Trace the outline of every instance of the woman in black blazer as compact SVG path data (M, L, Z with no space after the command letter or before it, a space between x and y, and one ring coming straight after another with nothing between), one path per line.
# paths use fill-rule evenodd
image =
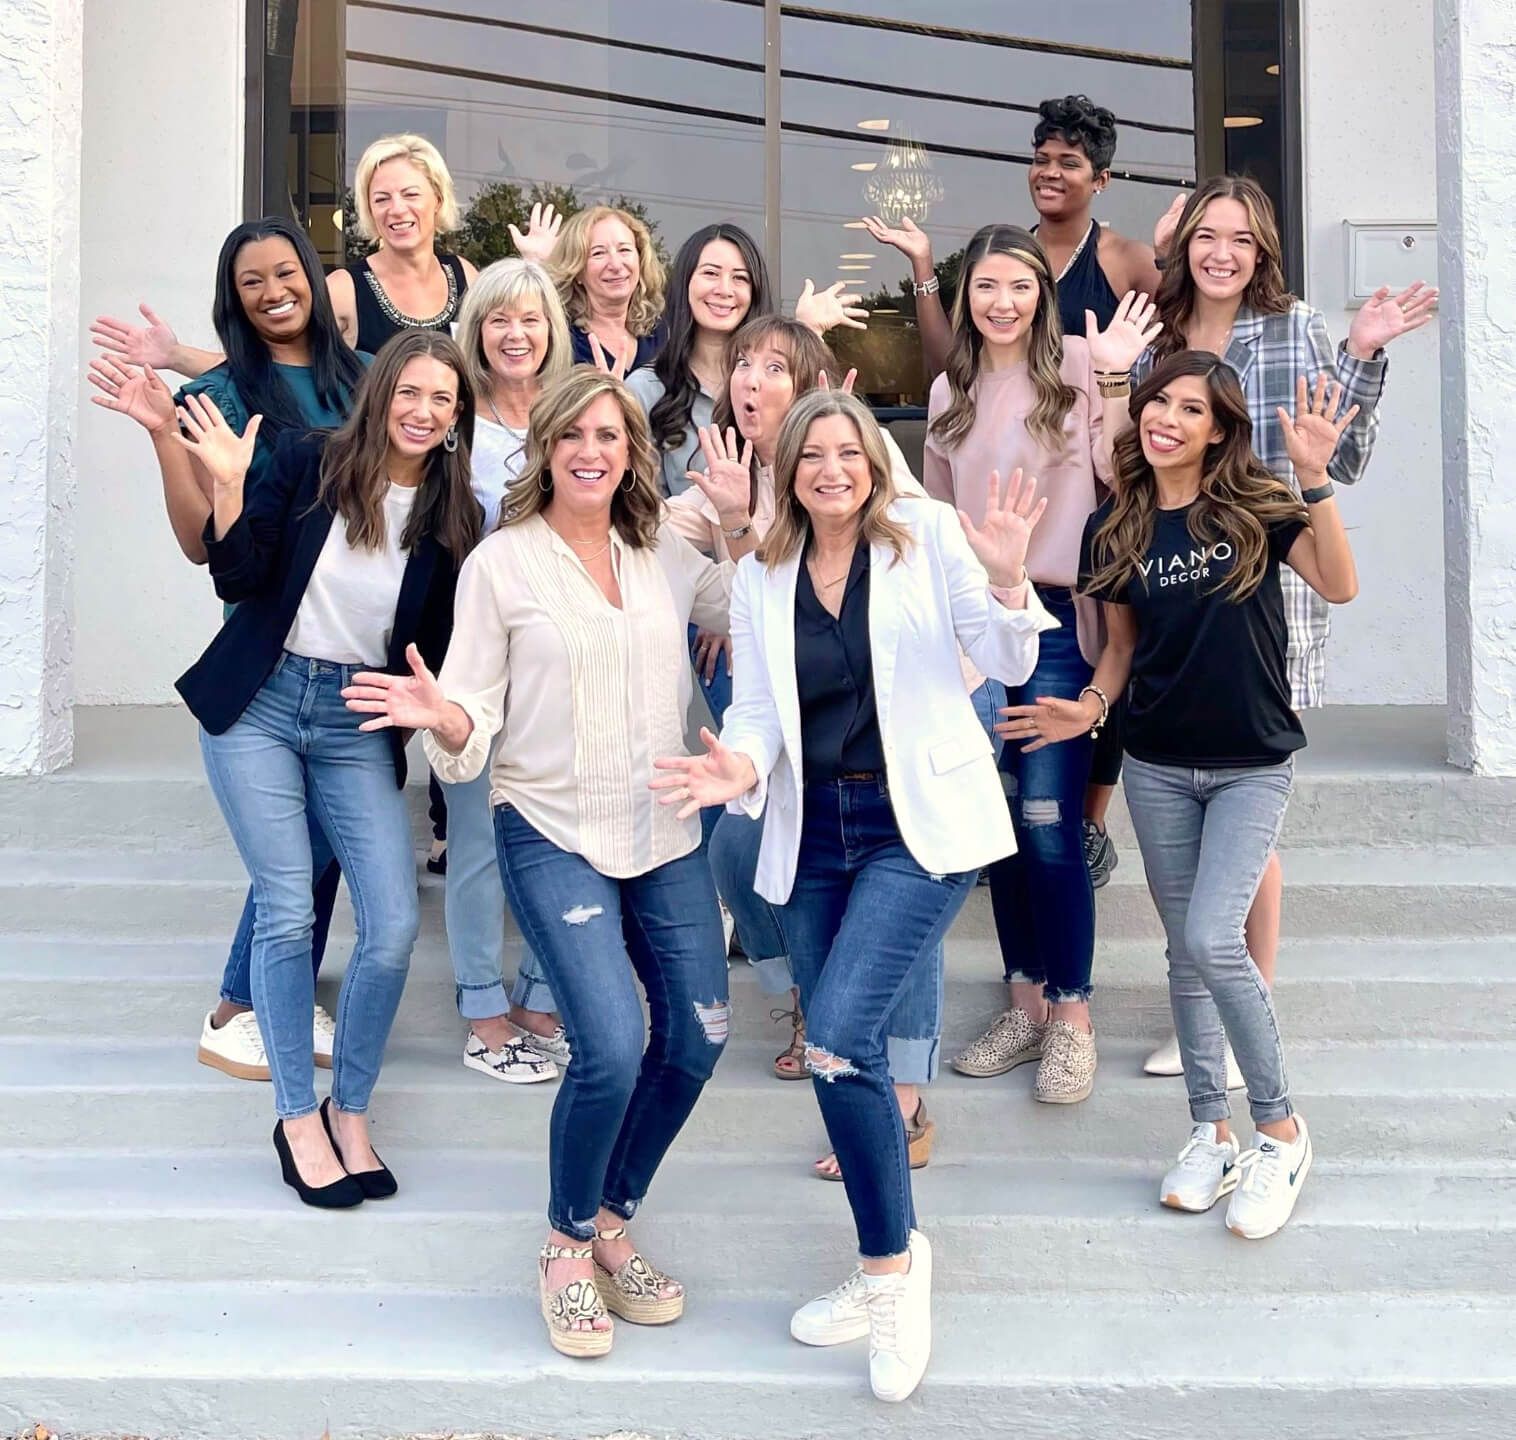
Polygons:
M252 955L253 1002L269 1061L278 1119L273 1136L285 1179L307 1203L338 1209L395 1192L395 1180L371 1148L365 1116L419 927L414 856L403 791L403 736L361 728L340 695L355 671L441 663L449 637L457 568L477 540L482 516L468 479L475 406L462 355L449 337L418 329L386 343L362 384L350 419L334 435L283 436L267 479L242 495L260 417L238 437L207 398L192 395L180 410L183 440L214 480L213 508L204 537L217 594L238 607L178 688L199 723L208 778L252 879L257 908ZM331 1100L317 1110L310 1039L313 1009L311 867L307 803L328 837L349 884L358 935L339 998Z

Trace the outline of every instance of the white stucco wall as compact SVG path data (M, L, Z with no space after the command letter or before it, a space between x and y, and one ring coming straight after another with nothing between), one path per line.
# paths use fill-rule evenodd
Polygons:
M88 321L101 312L129 317L142 299L173 321L185 341L214 346L210 314L215 259L226 232L241 219L244 76L244 0L88 0L85 16L81 324L68 349L89 357ZM75 577L76 658L74 685L79 704L162 702L173 698L172 680L193 660L213 632L220 615L207 575L184 561L169 531L150 445L134 423L86 403L81 403L76 452L79 494Z
M74 340L78 309L79 157L82 93L79 0L6 0L0 7L0 774L18 774L61 767L72 755L70 664L72 636L69 589L73 547L73 437L77 362Z
M1345 338L1353 313L1346 308L1346 260L1342 221L1430 221L1436 214L1434 147L1435 91L1431 0L1302 0L1307 298L1323 311L1334 342ZM1355 603L1335 610L1327 666L1327 700L1332 703L1441 703L1445 697L1438 321L1393 344L1379 440L1367 475L1352 492L1339 489L1339 501L1357 556L1362 591Z

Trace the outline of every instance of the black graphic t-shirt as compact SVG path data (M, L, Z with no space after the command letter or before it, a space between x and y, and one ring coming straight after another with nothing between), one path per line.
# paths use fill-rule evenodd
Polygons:
M1232 548L1225 540L1202 547L1188 529L1189 508L1156 512L1153 540L1137 576L1119 593L1102 593L1093 589L1092 541L1113 508L1109 500L1088 518L1081 547L1080 590L1104 601L1131 606L1137 631L1124 740L1127 753L1147 763L1205 768L1277 764L1307 742L1291 703L1286 662L1287 630L1278 568L1306 523L1296 518L1273 525L1268 532L1268 564L1262 583L1240 603L1217 591L1232 569Z

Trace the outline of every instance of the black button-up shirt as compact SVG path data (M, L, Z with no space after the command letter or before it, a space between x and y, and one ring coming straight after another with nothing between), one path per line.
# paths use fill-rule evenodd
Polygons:
M838 617L834 617L819 600L804 556L797 577L795 608L795 665L801 722L804 780L808 783L826 782L848 772L885 770L882 740L876 711L869 629L870 547L861 541L855 548Z

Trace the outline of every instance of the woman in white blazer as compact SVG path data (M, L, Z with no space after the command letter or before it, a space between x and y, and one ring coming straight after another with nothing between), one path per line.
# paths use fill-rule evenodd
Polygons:
M779 909L808 1024L807 1062L857 1225L861 1265L844 1285L799 1309L790 1326L795 1339L825 1345L871 1335L870 1380L879 1399L902 1400L920 1381L930 1350L930 1247L915 1226L904 1127L890 1087L884 1034L886 1018L915 960L940 942L983 866L1015 850L989 741L963 685L958 644L980 670L1011 685L1023 683L1036 663L1039 631L1053 626L1024 576L1025 545L1044 507L1016 474L1000 497L997 479L982 528L937 501L897 498L883 437L866 406L849 394L817 390L796 401L779 432L775 464L775 518L760 551L739 564L732 601L735 695L720 739L703 731L706 755L661 759L655 785L683 815L720 802L765 818L755 888Z

